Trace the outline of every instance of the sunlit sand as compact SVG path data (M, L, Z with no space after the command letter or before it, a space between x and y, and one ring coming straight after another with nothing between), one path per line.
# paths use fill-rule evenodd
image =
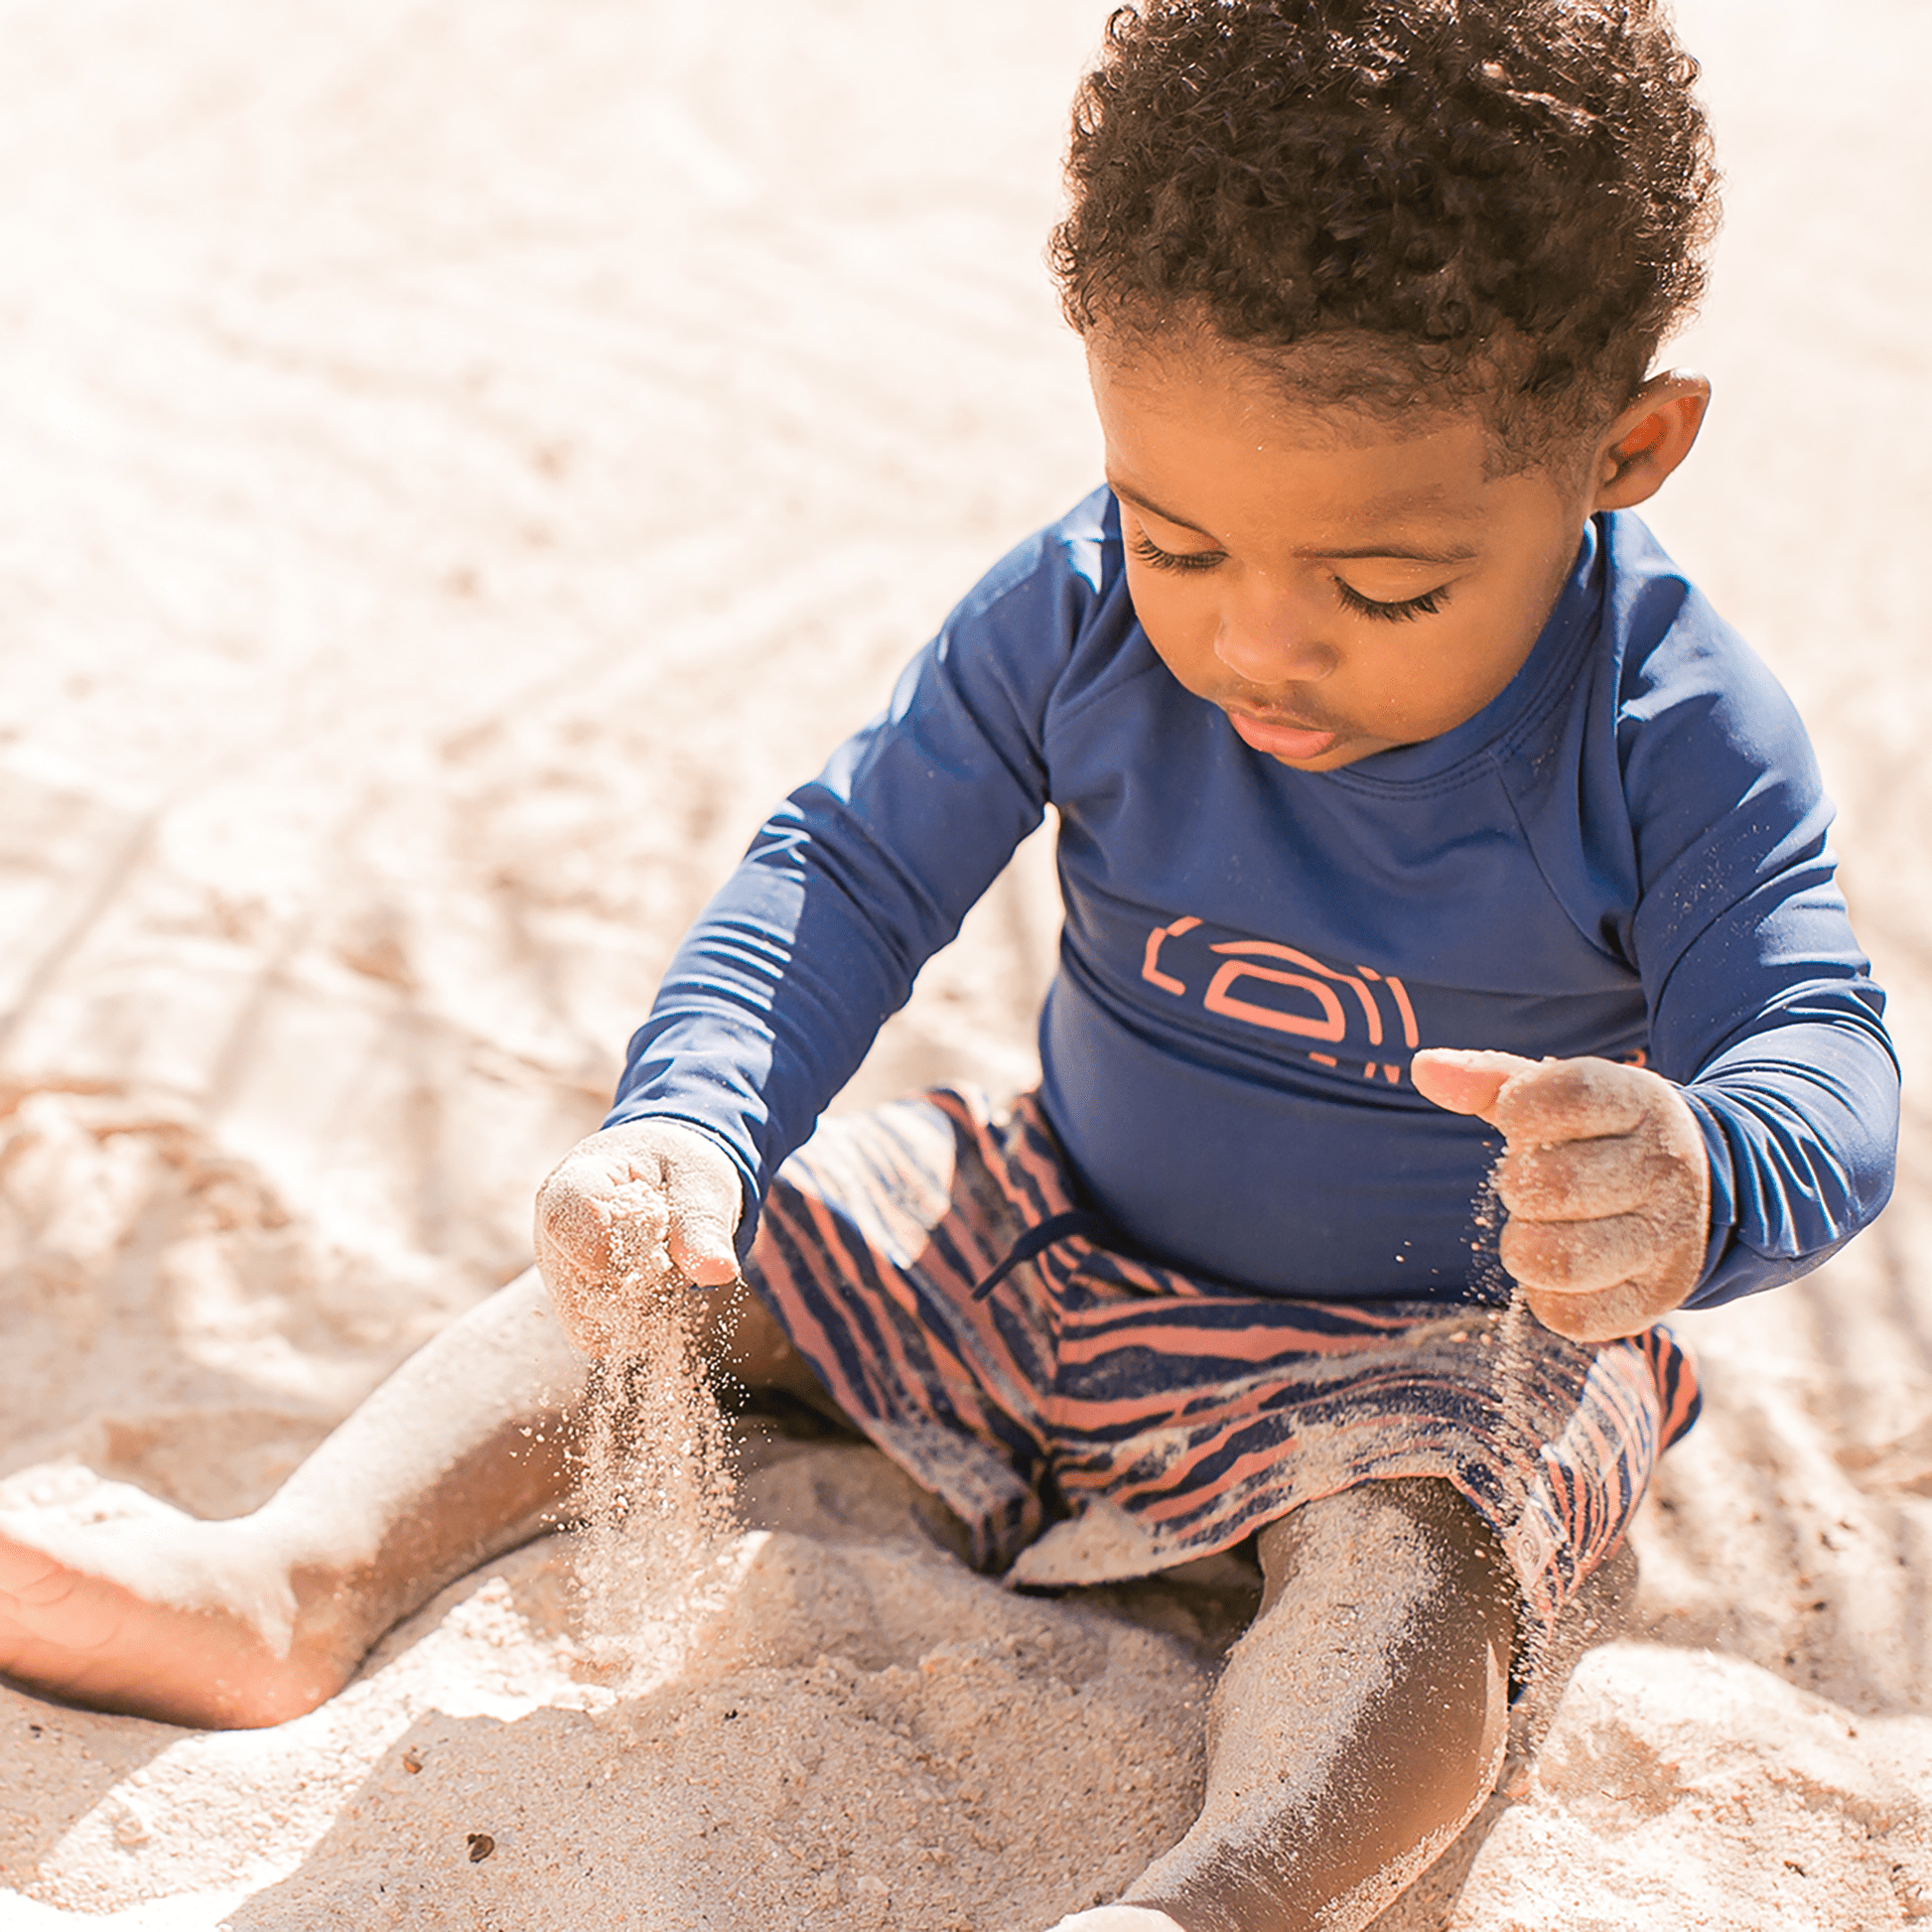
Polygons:
M0 1509L81 1491L80 1465L206 1516L245 1512L408 1350L526 1263L532 1189L602 1104L669 947L766 807L879 702L893 672L990 559L1096 480L1080 360L1040 266L1065 101L1104 5L659 7L132 0L105 13L33 0L9 10L0 207ZM1921 187L1932 167L1918 87L1932 27L1896 0L1808 9L1697 0L1681 24L1706 64L1731 211L1705 320L1675 353L1718 384L1709 432L1651 520L1798 697L1840 803L1844 877L1907 1064L1900 1195L1878 1228L1806 1283L1683 1324L1703 1356L1709 1404L1644 1508L1636 1623L1582 1664L1548 1737L1386 1928L1881 1928L1932 1915L1932 1174L1923 1102L1932 1012L1931 709L1918 565L1932 439ZM755 1442L689 1639L656 1674L614 1673L584 1621L571 1540L547 1539L460 1582L388 1636L342 1697L279 1728L218 1734L79 1712L0 1689L0 1924L311 1932L427 1924L582 1932L1042 1925L1109 1892L1173 1839L1198 1803L1200 1712L1219 1652L1251 1604L1235 1572L1058 1599L1008 1594L955 1562L907 1483L872 1451L830 1438ZM1032 844L887 1032L852 1095L869 1100L939 1075L1021 1082L1057 919L1044 846Z

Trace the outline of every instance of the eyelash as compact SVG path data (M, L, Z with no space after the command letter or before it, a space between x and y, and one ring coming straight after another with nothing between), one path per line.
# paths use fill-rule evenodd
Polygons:
M1408 600L1384 603L1368 599L1337 578L1336 589L1344 607L1361 615L1384 621L1411 621L1420 617L1437 615L1448 594L1447 588L1441 588Z
M1386 603L1367 598L1338 578L1334 584L1340 601L1348 611L1381 621L1412 621L1421 617L1437 615L1449 593L1446 586L1411 599ZM1205 571L1221 562L1223 553L1212 551L1196 553L1175 553L1163 550L1142 533L1134 539L1130 547L1141 562L1156 569L1185 572Z
M1210 569L1222 560L1222 553L1215 551L1195 553L1173 553L1162 549L1143 533L1135 538L1131 547L1138 558L1153 568L1187 572Z

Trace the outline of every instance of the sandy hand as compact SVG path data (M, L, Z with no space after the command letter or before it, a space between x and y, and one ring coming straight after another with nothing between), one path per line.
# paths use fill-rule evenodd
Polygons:
M566 1332L582 1353L601 1357L621 1341L634 1324L634 1312L620 1301L621 1295L679 1281L720 1286L738 1278L733 1236L742 1211L743 1185L730 1158L707 1135L671 1122L639 1121L605 1130L580 1142L542 1184L536 1200L535 1247L538 1266Z
M1697 1282L1706 1251L1710 1202L1709 1162L1699 1125L1677 1087L1652 1072L1595 1058L1534 1061L1502 1052L1430 1049L1415 1055L1411 1072L1418 1090L1442 1108L1486 1119L1506 1136L1506 1151L1495 1173L1496 1189L1508 1216L1500 1241L1500 1258L1538 1317L1551 1329L1577 1340L1599 1341L1636 1333L1683 1303Z

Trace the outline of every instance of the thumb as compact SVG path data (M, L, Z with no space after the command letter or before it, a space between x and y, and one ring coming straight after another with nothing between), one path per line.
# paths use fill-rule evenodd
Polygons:
M743 1191L737 1169L721 1153L712 1161L681 1163L670 1205L666 1244L669 1260L686 1281L702 1286L719 1286L734 1282L740 1277L734 1237L742 1209Z
M1533 1068L1538 1063L1522 1056L1500 1051L1436 1048L1415 1053L1411 1062L1411 1076L1418 1091L1438 1106L1452 1112L1492 1120L1502 1088L1514 1077Z

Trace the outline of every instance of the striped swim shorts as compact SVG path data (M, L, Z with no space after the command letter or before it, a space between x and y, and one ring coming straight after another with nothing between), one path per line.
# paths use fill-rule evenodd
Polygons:
M1667 1329L1599 1346L1570 1342L1516 1307L1413 1302L1322 1302L1252 1294L1127 1255L1098 1238L1078 1206L1057 1144L1031 1096L998 1110L970 1092L940 1089L858 1116L828 1120L781 1171L767 1198L746 1276L848 1418L966 1524L976 1566L1021 1587L1090 1584L1142 1576L1231 1548L1298 1505L1375 1478L1447 1477L1495 1533L1521 1584L1531 1628L1548 1631L1575 1590L1620 1543L1659 1453L1691 1428L1700 1404L1692 1362Z

